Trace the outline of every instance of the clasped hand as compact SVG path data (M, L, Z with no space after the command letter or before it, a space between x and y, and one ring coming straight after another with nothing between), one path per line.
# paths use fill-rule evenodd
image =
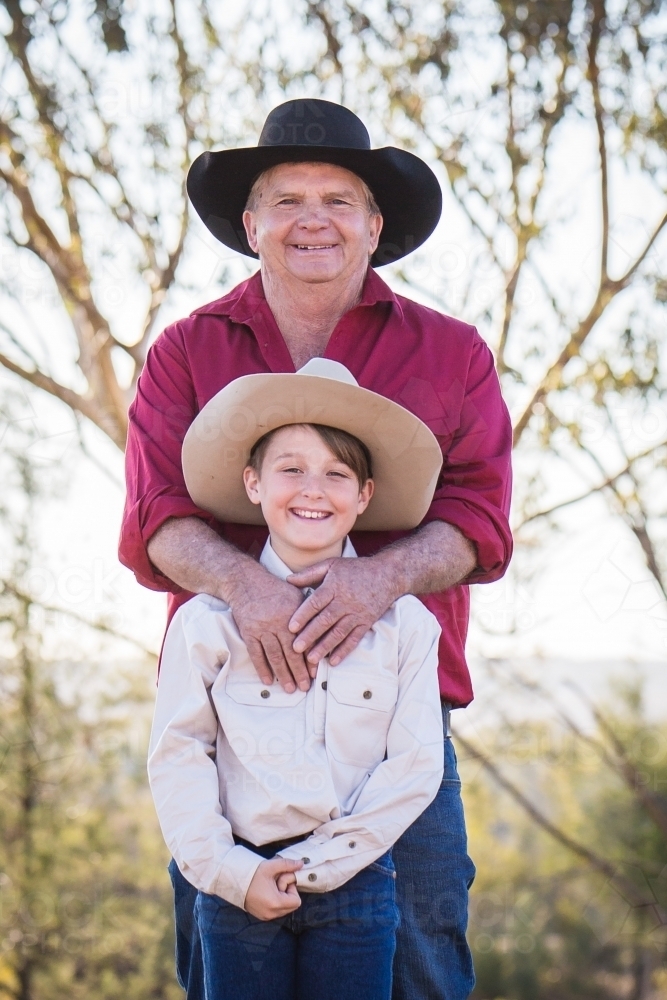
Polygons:
M277 856L269 860L262 861L256 870L247 892L244 904L246 911L258 919L264 921L279 918L299 908L302 902L297 890L295 872L303 867L303 860L295 861Z
M268 685L276 678L286 691L308 690L320 660L328 655L331 666L335 666L351 653L365 634L398 596L392 575L374 557L366 558L342 558L327 560L289 577L286 583L261 570L252 581L252 587L232 607L234 618L261 680ZM301 588L318 587L305 601Z

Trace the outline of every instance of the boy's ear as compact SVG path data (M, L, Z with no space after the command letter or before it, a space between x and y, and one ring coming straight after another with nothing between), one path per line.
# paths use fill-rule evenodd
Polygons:
M260 504L259 485L259 478L255 469L249 466L244 469L243 475L243 479L246 491L249 498L252 503L257 505Z
M374 480L368 479L360 491L359 496L357 515L361 515L366 509L371 499L374 492Z

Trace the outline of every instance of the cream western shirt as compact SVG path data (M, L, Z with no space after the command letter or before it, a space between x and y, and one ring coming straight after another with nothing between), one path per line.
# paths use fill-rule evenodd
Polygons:
M436 796L443 772L443 732L437 676L437 650L440 628L434 616L415 597L405 596L396 601L341 664L332 668L324 658L308 692L286 693L276 681L269 687L259 680L227 603L201 594L178 609L165 638L148 762L150 784L164 838L184 876L197 888L243 907L248 888L262 857L243 846L234 844L233 834L256 845L303 836L303 840L278 852L283 856L306 861L296 877L299 889L324 892L338 887L387 851ZM267 542L260 560L264 567L282 580L291 572ZM348 539L343 555L357 556Z

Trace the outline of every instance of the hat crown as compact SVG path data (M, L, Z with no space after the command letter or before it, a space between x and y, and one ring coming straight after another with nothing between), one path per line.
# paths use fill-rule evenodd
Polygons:
M330 379L356 386L359 384L350 371L342 364L333 360L319 357L315 357L297 371L297 375L307 375Z
M269 113L260 136L258 146L285 146L328 147L348 149L370 150L371 146L369 134L362 121L350 110L333 102L317 99L296 99L281 104Z

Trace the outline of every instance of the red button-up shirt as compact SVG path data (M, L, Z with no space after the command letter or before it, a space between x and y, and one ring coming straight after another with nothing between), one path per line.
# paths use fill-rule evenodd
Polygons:
M344 363L360 385L388 397L414 412L431 428L442 448L445 464L425 522L442 520L458 527L477 547L477 566L469 582L490 582L504 575L513 547L507 519L511 485L511 428L489 348L472 327L393 293L373 270L369 269L360 304L343 316L328 341L325 357ZM126 457L127 495L119 551L120 559L145 587L170 592L169 615L192 596L161 574L148 560L147 541L169 517L201 517L228 541L259 558L267 533L267 528L219 522L194 504L185 487L181 464L181 447L184 435L198 412L222 387L244 374L294 371L292 359L263 293L259 272L221 299L195 310L191 316L166 328L151 347L130 412L130 426ZM469 614L469 587L461 585L421 598L443 627L440 643L440 686L442 698L456 706L468 705L473 695L464 652ZM353 532L352 541L359 555L370 555L407 532Z

